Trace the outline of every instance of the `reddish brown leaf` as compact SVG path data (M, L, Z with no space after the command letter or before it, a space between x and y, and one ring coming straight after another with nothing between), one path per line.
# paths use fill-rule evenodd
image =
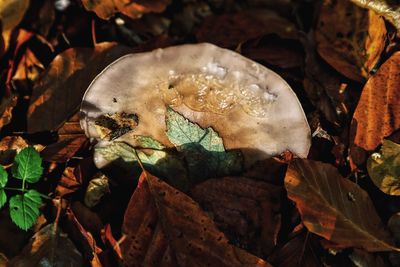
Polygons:
M100 18L104 19L108 19L116 13L119 12L132 18L140 18L143 14L151 12L160 12L164 11L166 7L171 1L169 0L134 0L136 1L128 0L120 0L116 1L112 0L99 1L93 0L81 0L86 9L90 11L94 11Z
M394 247L392 239L382 224L367 193L354 183L340 176L339 172L332 165L309 160L296 159L289 166L285 179L285 185L288 192L288 197L295 202L300 213L304 224L308 230L323 237L328 240L335 243L340 247L352 247L361 248L367 251L381 251L400 250ZM364 217L368 214L368 220Z
M56 191L57 195L63 197L76 191L81 188L82 184L81 183L83 182L76 177L74 172L75 168L71 167L67 167L64 171L58 183L55 191Z
M272 11L265 10L258 12L245 12L233 14L226 14L218 16L211 16L206 19L196 35L199 42L210 42L222 47L235 48L243 42L266 34L273 33L277 34L283 38L289 38L296 39L296 34L295 27L292 23L278 15Z
M132 197L125 214L123 229L127 236L121 247L125 266L219 266L271 266L267 262L229 244L223 233L219 232L211 219L200 208L197 203L181 192L175 189L159 179L147 173L142 173L138 186Z
M94 77L110 63L121 56L132 51L130 48L112 43L102 43L93 48L71 48L56 56L48 68L43 74L34 88L28 112L28 132L34 132L48 130L53 130L59 128L65 120L76 112L81 103L83 94Z
M0 165L7 165L11 164L16 154L20 151L28 146L28 144L22 137L18 136L8 136L1 139L0 144Z
M53 162L61 163L69 161L78 151L82 146L88 139L84 136L79 135L79 136L70 139L66 139L50 145L45 148L41 153L42 158L46 161Z
M386 39L386 30L384 20L373 12L359 7L346 0L341 0L335 1L325 0L321 8L317 29L315 35L318 53L334 68L339 72L349 78L358 81L362 81L364 77L368 77L369 73L375 66L379 59L381 54L385 47Z
M398 88L400 81L400 51L394 54L382 65L377 74L371 77L366 84L361 95L359 102L355 111L351 125L350 141L352 145L351 150L351 157L355 164L359 165L365 163L366 157L362 150L371 151L375 150L385 137L387 137L400 128L400 91Z
M218 179L210 179L194 187L190 194L193 199L200 204L202 208L211 213L218 228L225 233L232 243L237 245L256 255L266 258L276 244L277 237L280 227L281 222L280 209L280 197L282 188L262 181L257 181L244 177L227 177Z

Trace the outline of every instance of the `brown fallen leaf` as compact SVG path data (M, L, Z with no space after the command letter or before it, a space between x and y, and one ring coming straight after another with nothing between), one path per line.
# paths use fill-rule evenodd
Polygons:
M64 266L79 267L84 266L82 256L70 239L54 224L49 224L43 228L33 236L31 240L21 252L20 255L10 261L7 266L14 267L25 267L48 266Z
M7 136L0 140L0 165L7 165L12 164L12 162L16 154L20 151L28 146L28 144L22 137L18 136Z
M114 15L118 12L130 17L134 19L136 18L140 18L143 14L153 12L163 12L167 6L171 1L169 0L134 0L136 1L128 0L120 0L116 1L112 0L99 1L95 0L81 0L85 8L90 11L95 11L96 15L103 19L108 19Z
M14 28L22 21L23 17L29 6L29 0L0 0L0 17L2 33L2 38L4 42L4 50L6 51L8 48L11 34Z
M265 261L229 244L223 233L218 230L211 219L191 198L170 186L161 180L143 171L138 186L129 203L124 217L123 232L127 235L121 246L125 266L205 266L213 266L217 267L230 266L272 266Z
M227 14L207 17L196 34L197 40L200 42L209 42L222 47L231 48L236 48L237 46L245 41L267 34L276 34L282 38L291 39L296 39L297 34L295 26L289 21L270 10L257 10L259 11L246 12L242 12L234 14Z
M317 46L317 50L321 57L340 73L352 80L358 81L362 81L369 76L369 72L375 67L385 47L386 41L386 29L384 20L373 12L361 8L346 0L341 0L335 1L325 0L321 7L319 19L315 33L315 37Z
M18 98L17 96L11 93L10 95L6 95L1 98L0 103L0 129L9 123L11 123L10 122L12 118L12 111L15 106L16 106Z
M50 162L54 162L61 163L69 161L88 140L85 136L76 136L78 137L63 140L45 147L41 154L43 160Z
M376 0L350 0L354 3L361 7L366 8L367 8L374 11L378 14L383 16L388 20L398 29L400 29L400 8L396 1Z
M357 266L366 267L370 266L377 267L386 267L387 265L381 256L376 254L366 252L360 249L355 249L349 256L349 257L356 267Z
M75 168L73 167L67 167L64 171L59 181L55 190L56 194L61 197L64 197L69 194L73 193L82 187L82 182L79 178L81 177L76 177L75 172Z
M269 258L269 259L274 266L285 267L291 267L295 266L304 267L318 267L323 266L320 256L322 249L321 245L320 245L316 236L306 231L300 231L294 232L286 243L281 245L276 248Z
M387 137L400 128L400 91L397 89L400 82L400 52L396 52L382 65L377 73L369 79L364 88L357 106L351 123L350 136L350 150L351 160L357 165L365 163L366 157L365 151L374 151L386 136Z
M280 206L280 198L282 191L282 187L277 186L261 181L257 181L244 177L226 177L218 179L210 179L202 183L197 185L191 190L190 195L206 212L211 213L215 223L220 230L225 234L232 243L260 257L266 258L269 254L276 244L277 238L281 223Z
M95 48L71 48L56 56L48 68L43 74L33 89L33 93L28 112L28 131L33 132L49 130L54 130L61 126L64 121L76 112L81 103L83 94L94 77L110 63L121 56L132 51L130 48L114 43L105 42L96 45Z
M358 186L349 180L345 179L339 174L338 170L331 165L309 160L296 159L289 166L285 179L285 186L288 192L288 197L295 202L300 213L304 224L309 231L319 235L343 248L350 247L361 248L369 252L382 251L400 251L400 249L394 247L390 234L386 230L381 222L367 193Z

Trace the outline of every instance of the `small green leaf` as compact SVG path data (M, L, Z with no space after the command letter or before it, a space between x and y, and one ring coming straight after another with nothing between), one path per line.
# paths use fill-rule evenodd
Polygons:
M2 208L6 202L7 200L7 196L5 191L3 190L5 189L0 189L0 208Z
M225 151L222 138L210 127L206 129L202 129L199 125L193 123L172 109L168 107L166 120L167 136L172 143L177 147L177 150L183 154L186 160L189 175L196 183L211 177L219 177L239 173L242 169L243 158L240 151Z
M21 179L31 183L38 182L43 172L42 164L42 160L39 153L31 146L30 146L20 151L16 156L12 169L12 173L15 178Z
M389 140L383 140L383 144L380 153L373 153L367 161L367 169L371 179L378 188L382 191L387 194L396 196L400 196L400 145L393 142Z
M26 231L35 223L40 213L39 209L42 203L42 199L41 198L40 193L32 189L22 195L16 195L10 198L9 204L10 208L10 215L12 220L17 226Z
M225 152L222 138L210 127L206 129L202 129L199 125L191 122L180 114L176 112L171 108L167 108L167 115L166 120L167 130L166 134L170 141L176 146L178 150L184 145L189 144L197 144L201 145L204 149L208 151L221 152Z
M6 186L8 179L8 174L5 170L3 166L0 165L0 188L4 188Z

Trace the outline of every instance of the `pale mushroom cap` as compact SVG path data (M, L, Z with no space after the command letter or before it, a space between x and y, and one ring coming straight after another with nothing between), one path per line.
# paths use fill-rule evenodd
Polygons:
M202 127L212 127L223 138L226 149L242 149L247 167L251 163L289 150L299 157L306 157L310 147L310 129L301 106L295 94L290 87L279 75L265 67L246 58L237 53L207 43L178 46L155 50L151 52L126 55L111 64L97 76L86 91L81 108L81 126L89 137L100 139L94 123L95 119L101 115L122 112L138 114L139 124L132 133L124 135L117 140L129 142L130 134L150 136L168 146L172 146L165 133L166 129L165 118L166 106L173 104L172 108ZM171 99L171 96L180 96Z

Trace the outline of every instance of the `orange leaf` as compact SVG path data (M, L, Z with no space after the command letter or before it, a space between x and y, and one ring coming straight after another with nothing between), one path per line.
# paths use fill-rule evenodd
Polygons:
M351 143L353 144L351 148L351 155L352 159L357 165L362 163L366 160L365 156L360 156L360 148L367 151L374 151L386 136L387 137L400 128L400 92L398 88L400 81L399 70L400 72L400 51L390 57L380 68L376 75L372 76L365 85L358 104L355 111L351 125Z
M137 0L133 1L131 0L119 0L115 1L113 0L105 0L101 1L95 0L81 0L86 9L90 11L95 11L96 15L103 19L108 19L116 13L119 12L123 14L132 18L140 18L143 14L153 12L157 12L159 13L164 11L166 7L171 1L169 0Z
M386 39L386 29L384 20L373 12L359 7L346 0L341 0L335 1L325 0L321 8L315 36L318 52L321 56L327 62L340 73L349 78L356 81L363 81L363 77L368 77L369 73L375 66L379 59L381 54L385 47Z
M191 198L170 186L161 180L147 173L143 173L140 178L138 186L132 197L125 214L123 230L127 236L121 245L125 266L216 266L220 267L227 266L272 266L265 261L229 244L223 233L218 230L212 221Z
M125 54L132 52L130 48L112 43L101 43L92 48L71 48L56 56L48 68L43 74L34 88L28 112L28 132L34 132L48 130L53 130L59 127L65 120L76 112L81 103L83 94L95 76L109 64L116 59Z
M198 202L206 211L212 213L215 222L219 229L223 231L232 243L238 244L243 248L261 257L267 257L276 244L277 238L281 223L280 208L280 196L283 188L261 181L257 181L244 177L225 177L218 179L210 179L194 187L190 194L194 200Z
M285 179L285 185L288 192L288 197L295 202L300 213L304 224L309 231L319 235L343 248L348 247L352 247L361 248L367 251L381 251L400 250L394 247L392 240L389 234L384 228L367 193L358 186L349 180L342 178L336 168L328 164L307 160L296 159L289 166Z

